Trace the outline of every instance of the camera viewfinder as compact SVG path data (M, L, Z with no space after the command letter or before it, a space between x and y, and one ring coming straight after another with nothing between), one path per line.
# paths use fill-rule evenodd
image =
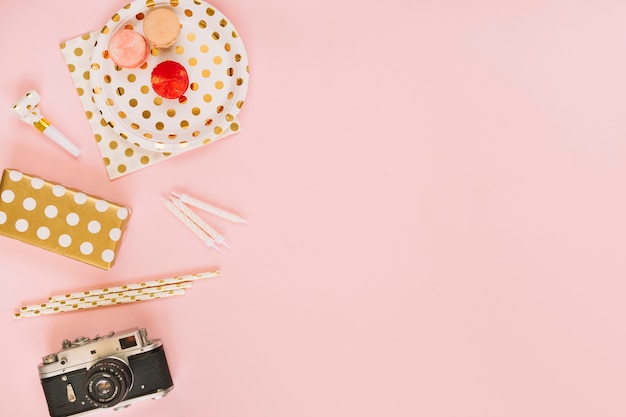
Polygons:
M127 337L119 339L120 345L122 349L126 349L137 346L137 342L135 337L136 336L132 335Z

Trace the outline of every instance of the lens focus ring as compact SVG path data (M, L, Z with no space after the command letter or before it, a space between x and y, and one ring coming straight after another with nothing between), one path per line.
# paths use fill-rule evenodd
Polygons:
M132 385L132 374L129 368L123 361L113 358L108 358L98 362L90 368L86 375L85 384L86 397L94 406L102 408L114 406L123 400L130 389Z

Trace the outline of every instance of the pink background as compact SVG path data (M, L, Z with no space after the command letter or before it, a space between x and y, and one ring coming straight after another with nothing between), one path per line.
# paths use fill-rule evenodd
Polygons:
M251 84L241 117L242 131L235 136L114 181L109 181L57 43L100 27L125 1L1 1L3 63L0 67L1 168L13 167L132 206L134 212L117 264L108 272L5 238L0 238L0 332L2 415L46 416L47 411L36 368L43 355L58 350L62 339L142 326L164 342L177 388L166 398L135 405L115 415L244 417L393 416L409 417L622 416L626 413L625 246L626 242L626 2L609 0L415 1L217 1L212 3L230 18L243 38L250 60ZM219 267L224 276L197 284L185 297L18 321L11 317L17 307L54 294ZM221 254L207 249L161 206L159 199L173 189L188 191L241 213L249 219L247 227L213 220L234 248ZM11 115L10 106L30 87L42 94L41 112L84 150L77 161Z

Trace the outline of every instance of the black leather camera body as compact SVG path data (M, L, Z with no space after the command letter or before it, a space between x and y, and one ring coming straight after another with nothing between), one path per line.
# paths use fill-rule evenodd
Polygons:
M64 340L60 351L44 357L39 367L39 374L51 417L77 416L82 414L110 408L117 409L126 407L139 400L161 398L173 389L173 383L161 340L148 340L146 329L136 328L117 333L112 332L105 336L97 336L92 339L80 337L72 341Z

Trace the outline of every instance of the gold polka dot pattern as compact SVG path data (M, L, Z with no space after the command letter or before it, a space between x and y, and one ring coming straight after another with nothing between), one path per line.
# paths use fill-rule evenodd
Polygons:
M150 150L139 147L131 137L127 140L123 140L109 125L102 117L93 97L92 88L89 81L84 79L82 73L90 67L95 42L101 30L97 30L90 33L75 37L60 44L60 50L66 62L69 74L75 86L79 100L83 107L88 123L92 130L96 144L101 155L103 164L110 179L115 179L148 167L176 156L192 150L197 147L188 147L177 153L163 153L156 150ZM192 134L193 138L198 137L200 132L189 128L189 123L187 119L180 121L180 128ZM228 128L220 135L212 140L206 140L203 144L211 143L216 140L230 136L235 132ZM137 82L135 74L129 74L127 78L129 82ZM211 94L206 94L203 98L205 104L212 101ZM84 53L78 57L73 51L79 47ZM114 141L118 143L116 149L111 149L109 144ZM140 127L132 120L131 128L136 130ZM162 107L166 110L171 107L161 102ZM236 102L236 107L241 108L240 102ZM132 156L125 152L132 149ZM125 168L117 168L122 164Z
M13 238L50 251L84 262L102 269L108 269L113 265L130 216L130 209L123 206L57 183L52 182L12 169L4 169L0 183L0 234Z
M91 58L89 70L83 75L90 83L96 104L109 125L124 139L128 138L141 147L153 151L175 153L202 145L208 140L215 140L218 131L223 132L231 124L223 117L227 113L236 115L241 107L236 104L244 101L248 84L248 71L247 56L242 42L231 22L214 7L202 1L190 0L181 0L174 3L167 0L144 1L136 0L115 14L105 25L106 31L100 31ZM107 47L110 36L121 28L130 28L143 34L142 19L153 7L168 7L180 18L181 30L176 45L166 49L152 48L146 64L137 69L123 69L116 66L109 57ZM164 100L155 93L150 86L151 71L159 62L171 60L181 63L188 72L191 85L180 100ZM215 111L217 106L205 106L207 96L227 111L223 113ZM74 51L76 56L82 56L85 51L77 47ZM208 119L212 119L212 127L205 124ZM189 132L200 132L195 137Z

